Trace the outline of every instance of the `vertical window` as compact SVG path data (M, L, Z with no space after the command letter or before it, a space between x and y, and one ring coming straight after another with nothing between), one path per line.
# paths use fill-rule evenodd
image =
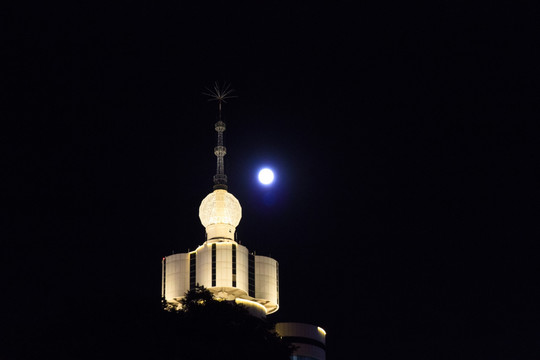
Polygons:
M232 287L236 287L237 286L236 279L236 246L234 243L232 246Z
M249 296L254 297L255 297L255 256L253 253L249 254L248 265L248 292Z
M212 287L215 287L216 285L216 243L212 244L211 252L212 264Z
M166 258L164 257L162 261L162 297L165 298L166 280Z
M279 306L279 263L276 262L276 287L277 303Z
M190 289L194 289L196 285L196 252L194 252L190 254Z

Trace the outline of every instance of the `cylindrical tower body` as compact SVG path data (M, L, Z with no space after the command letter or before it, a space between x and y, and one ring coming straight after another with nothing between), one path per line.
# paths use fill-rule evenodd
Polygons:
M176 301L184 296L186 289L189 289L189 254L184 253L180 254L174 254L163 258L162 265L162 296L166 299L170 299Z
M278 265L277 261L269 257L256 255L255 258L255 298L266 299L268 302L268 306L272 305L275 306L279 305L278 290L278 280L279 276L278 271Z
M165 257L162 264L162 294L167 301L173 305L178 306L180 300L185 294L189 290L197 284L206 287L218 298L229 300L242 299L244 304L251 302L259 304L258 308L264 307L264 315L277 311L279 306L278 284L278 265L277 261L269 257L250 254L247 248L234 242L212 242L208 241L190 253L175 254Z
M294 359L301 359L326 360L326 332L321 328L310 324L291 322L276 323L275 329L278 334L292 343L296 348L292 357Z

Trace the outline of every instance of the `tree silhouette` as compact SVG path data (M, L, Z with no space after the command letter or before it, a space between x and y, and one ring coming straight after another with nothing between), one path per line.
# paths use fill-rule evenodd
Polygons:
M252 316L244 306L237 304L233 301L219 301L213 298L212 293L202 286L198 286L188 291L182 301L182 309L165 312L163 324L166 335L163 355L175 358L189 359L189 360L217 358L224 359L257 359L288 360L292 350L292 346L280 338L275 331L273 325L264 319Z
M38 358L71 359L172 359L193 360L218 358L223 360L232 359L288 360L291 353L291 347L275 333L273 325L265 319L261 319L251 316L245 307L234 302L215 300L209 290L199 286L187 292L182 302L183 306L181 310L164 311L164 303L159 303L159 298L120 303L116 298L101 299L92 297L84 306L74 300L65 303L62 313L48 319L37 318L33 321L12 322L7 325L12 333L6 335L2 341L3 346L0 355L1 359L33 359Z
M187 291L184 297L180 301L182 305L183 312L189 312L199 310L208 304L212 305L215 300L212 293L203 286L198 284L194 288Z

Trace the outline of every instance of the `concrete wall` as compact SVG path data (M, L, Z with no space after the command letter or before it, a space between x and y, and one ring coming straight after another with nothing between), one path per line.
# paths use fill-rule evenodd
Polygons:
M255 297L257 298L266 299L274 303L278 304L277 273L277 261L269 257L256 255L255 260Z
M165 257L162 263L162 270L164 266L165 283L163 288L163 276L162 279L162 295L164 295L166 299L181 298L189 288L189 254L185 253L175 254Z
M326 332L321 328L310 324L290 322L284 322L282 323L277 323L275 329L278 334L292 342L297 348L292 356L303 357L319 360L326 360Z
M232 241L217 242L213 241L207 241L193 252L189 253L175 254L165 257L162 264L163 270L162 286L166 289L162 293L167 301L178 302L190 288L190 254L196 253L196 283L210 289L216 294L227 294L226 299L230 300L238 297L257 302L264 305L269 313L277 311L279 302L278 279L278 264L276 260L265 256L255 256L255 297L249 297L249 253L247 248ZM212 283L212 245L216 250L216 280L214 287ZM233 246L236 246L236 284L233 283Z

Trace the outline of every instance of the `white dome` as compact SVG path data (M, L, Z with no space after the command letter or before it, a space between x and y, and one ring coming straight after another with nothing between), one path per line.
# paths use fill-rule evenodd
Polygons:
M199 216L202 224L205 228L213 224L227 224L236 227L240 222L242 210L238 200L234 196L223 189L217 189L205 197L201 203L199 210Z

